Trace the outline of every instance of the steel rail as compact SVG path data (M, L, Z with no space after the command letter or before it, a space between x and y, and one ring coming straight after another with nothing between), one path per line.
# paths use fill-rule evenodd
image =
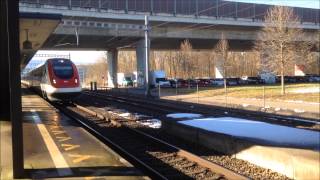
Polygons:
M122 126L124 126L133 132L142 136L149 138L158 143L162 144L171 148L177 151L177 155L185 158L192 162L194 162L199 165L206 168L211 170L211 171L216 173L221 174L228 179L235 180L243 180L248 178L237 173L224 167L204 159L189 152L181 149L164 141L143 132L129 127L124 125L120 122L105 116L105 115L93 110L77 104L74 104L74 106L82 111L98 118L102 120L111 121L112 124L116 124ZM167 179L165 176L158 172L154 169L143 162L111 140L103 135L92 123L87 122L81 118L74 112L68 109L58 106L61 111L70 116L77 121L89 131L100 139L110 144L115 148L125 154L145 168L151 173L151 177L159 179Z
M125 126L129 129L143 136L145 136L174 149L178 152L178 156L179 155L186 158L191 161L192 161L217 173L223 174L227 179L236 180L241 180L248 179L247 177L243 176L223 167L219 165L204 159L189 152L177 147L157 138L143 132L139 130L131 128L127 126ZM77 104L75 104L76 107L85 111L95 116L105 120L106 118L104 115L90 109L89 109ZM121 123L111 119L109 119L113 122L122 125Z
M96 125L94 128L94 124L84 120L81 116L70 110L65 108L62 106L55 104L53 104L54 106L65 114L69 117L81 124L84 128L96 137L105 143L111 146L115 149L116 149L116 152L122 155L123 155L131 160L130 162L135 165L141 168L151 177L156 179L160 179L167 180L167 178L145 163L143 162L133 155L105 136L98 130ZM87 113L102 119L103 120L105 120L105 117L87 108L80 106L76 105L76 107Z
M115 100L120 101L123 103L144 107L142 108L152 109L169 113L174 111L179 112L187 112L185 111L191 112L210 115L220 115L227 111L229 115L234 116L249 118L255 121L259 121L276 124L285 125L292 127L295 127L295 125L302 125L307 126L320 125L319 120L313 119L308 119L304 118L270 114L262 112L247 111L245 110L230 108L226 108L214 106L211 108L215 108L215 112L209 112L200 108L207 109L210 107L204 107L207 105L197 105L199 108L186 108L190 103L176 102L169 104L169 102L165 102L168 100L156 100L150 101L150 99L145 99L134 97L135 96L126 97L111 95L109 95L97 92L85 91L83 94L94 97L101 98L107 100ZM315 129L303 128L314 131L320 131ZM285 123L284 121L289 122Z

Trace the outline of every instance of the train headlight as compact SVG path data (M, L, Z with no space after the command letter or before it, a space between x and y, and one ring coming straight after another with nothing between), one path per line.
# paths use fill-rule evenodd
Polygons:
M53 83L56 84L56 80L54 79L53 78Z
M78 83L78 79L76 77L75 79L75 83L77 84Z

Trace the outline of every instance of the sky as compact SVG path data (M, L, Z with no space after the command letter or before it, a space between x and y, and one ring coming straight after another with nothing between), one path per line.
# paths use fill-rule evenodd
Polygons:
M318 0L228 0L231 1L243 2L254 3L266 4L277 5L281 5L297 7L313 8L320 9L320 1Z
M87 64L97 62L95 61L101 58L101 57L105 57L105 51L55 51L43 50L39 50L36 55L32 59L30 62L33 61L39 62L44 61L49 58L47 57L37 57L37 55L38 54L60 55L67 56L66 59L70 53L70 58L75 64L79 65L80 64Z

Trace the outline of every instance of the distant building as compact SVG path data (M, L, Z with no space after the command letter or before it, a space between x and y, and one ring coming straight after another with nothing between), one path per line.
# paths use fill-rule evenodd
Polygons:
M87 70L86 66L77 65L78 72L79 76L80 82L82 85L83 87L85 84L86 74Z

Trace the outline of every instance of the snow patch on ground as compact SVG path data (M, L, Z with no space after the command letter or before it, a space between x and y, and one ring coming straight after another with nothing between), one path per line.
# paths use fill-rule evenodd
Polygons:
M320 91L320 87L309 87L307 88L300 88L292 90L289 92L296 93L303 93L301 94L308 93L319 93Z
M195 118L199 118L203 116L201 114L187 113L173 113L171 114L167 114L166 117L178 119L183 118L189 118L187 119Z
M294 109L294 112L299 113L303 113L306 112L302 109Z
M311 131L307 130L294 128L283 126L270 124L262 122L248 120L239 118L227 117L222 117L218 118L206 118L189 120L181 121L179 123L203 129L210 131L215 132L226 134L243 138L255 140L259 142L267 142L280 145L303 146L311 147L311 148L319 150L320 139L319 141L320 132Z
M278 107L274 109L276 110L274 111L280 111L282 109Z
M288 100L284 102L295 103L300 103L314 105L319 105L320 103L316 102L308 102L300 100Z
M142 119L149 118L152 117L147 115L135 113L134 115L135 119Z
M126 112L128 113L122 113L118 115L121 117L130 117L131 115L131 113L130 113Z
M161 121L158 119L150 119L146 120L136 121L136 122L149 127L157 129L157 128L161 128Z

